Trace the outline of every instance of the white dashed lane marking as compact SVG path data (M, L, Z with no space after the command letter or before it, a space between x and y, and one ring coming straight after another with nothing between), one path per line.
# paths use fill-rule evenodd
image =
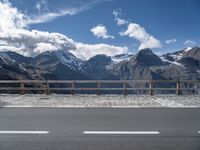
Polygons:
M0 131L0 134L49 134L49 131Z
M158 135L161 133L158 131L84 131L83 134L90 135Z

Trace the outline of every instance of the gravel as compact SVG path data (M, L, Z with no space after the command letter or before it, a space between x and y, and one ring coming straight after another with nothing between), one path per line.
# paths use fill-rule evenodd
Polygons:
M19 95L1 94L0 97L0 107L18 107L16 106L25 107L200 107L200 97L199 95L195 96L188 96L166 95L156 95L152 96L146 95L126 95L128 96L120 95L99 95L101 96L95 95L58 95L54 94L50 95L33 95L35 94L27 95Z

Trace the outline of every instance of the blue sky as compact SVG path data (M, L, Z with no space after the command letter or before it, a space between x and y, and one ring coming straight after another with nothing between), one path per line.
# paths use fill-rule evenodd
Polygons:
M152 44L152 41L145 41L149 38L152 38L154 46L150 47L157 53L164 53L182 49L191 46L199 46L200 42L200 0L123 0L57 0L59 1L51 0L10 0L12 7L16 7L18 11L30 17L36 17L50 13L57 13L57 16L49 19L44 19L40 22L30 23L25 29L31 30L35 29L40 31L57 32L62 34L78 42L90 44L98 44L102 43L110 45L125 47L126 46L130 52L134 52L138 51L139 47L145 47L144 45ZM127 22L121 25L117 25L116 18L119 18ZM70 13L59 15L63 10L69 10L74 12ZM140 37L132 34L139 34L141 33L148 37ZM103 35L99 30L106 30L106 35ZM112 15L114 10L117 10L117 16ZM98 30L97 33L91 31L92 28ZM129 28L130 23L134 26ZM103 28L94 28L99 26ZM134 31L138 29L140 31Z

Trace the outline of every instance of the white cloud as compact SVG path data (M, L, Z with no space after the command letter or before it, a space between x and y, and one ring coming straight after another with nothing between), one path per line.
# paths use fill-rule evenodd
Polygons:
M90 30L93 34L93 35L99 38L108 39L109 38L114 39L114 36L109 35L107 29L104 25L99 25L94 27Z
M69 9L60 10L57 12L53 12L43 13L39 15L34 15L31 17L30 17L26 20L26 24L28 25L31 24L35 24L47 22L51 21L59 17L69 15L71 15L69 16L77 14L82 11L84 11L80 8L81 9L73 8L67 8Z
M79 58L86 59L88 59L96 55L101 54L106 54L108 56L113 56L121 54L127 53L128 49L127 47L121 47L115 46L104 44L95 44L93 45L80 43L76 43L76 49L71 51L73 54Z
M183 45L192 46L196 45L196 42L192 40L187 40L183 43L185 44Z
M123 36L129 36L131 38L135 39L139 42L140 46L139 44L139 49L150 48L160 48L161 46L161 45L160 41L155 38L153 38L155 37L146 32L146 30L138 24L133 23L129 23L127 30L123 32L120 32L120 35Z
M124 25L129 23L127 20L120 18L121 14L121 9L115 9L114 11L113 9L113 14L115 18L115 22L116 21L118 26Z
M111 56L127 52L127 47L119 47L110 45L102 44L97 44L93 45L77 42L60 33L54 33L44 32L36 30L31 30L26 29L26 23L28 16L25 15L12 6L9 2L0 2L0 51L12 51L28 56L34 56L40 53L47 51L53 51L58 50L69 51L73 53L78 57L82 59L88 59L93 56L97 54L103 54Z
M0 34L0 40L4 41L7 43L3 45L7 47L7 48L0 46L0 50L5 50L10 51L9 46L12 47L16 47L16 50L12 49L13 50L18 53L29 56L34 56L38 54L46 51L61 50L65 50L74 49L75 47L73 40L72 40L61 34L57 33L53 33L45 32L34 30L30 31L25 29L18 29L12 30L7 31L2 34Z
M166 40L165 43L167 44L176 43L177 40L175 39L168 39L170 40Z
M40 14L32 15L26 20L26 24L28 25L31 24L35 24L47 22L51 21L59 17L70 15L69 16L75 15L81 12L85 11L89 9L95 5L101 2L110 2L107 0L87 0L87 2L79 0L80 1L74 2L78 4L74 6L67 5L66 7L64 5L62 9L57 9L53 11L50 11L48 7L48 4L46 0L42 0L36 4L36 8L38 9L39 13ZM67 2L65 3L67 4Z
M73 54L79 58L84 59L88 59L98 54L104 54L110 56L118 55L124 53L128 52L126 47L121 47L104 44L94 44L94 45L77 42L59 33L55 33L43 32L35 30L30 31L22 29L18 29L18 31L14 30L16 31L7 32L6 35L0 36L0 40L5 42L2 44L4 45L0 45L0 51L14 51L21 54L28 56L34 56L40 53L47 51L64 50L72 52Z
M118 25L120 26L125 24L128 23L126 20L120 18L116 18L117 24Z
M51 21L59 17L65 16L68 15L70 16L75 15L81 12L85 11L89 9L95 5L101 2L109 2L106 0L88 0L87 3L81 0L76 2L77 4L78 5L70 6L71 5L64 6L61 8L57 8L51 11L50 10L48 7L48 4L46 0L41 0L37 2L34 8L38 10L38 13L34 14L30 14L29 16L26 16L22 13L20 14L24 16L21 16L19 15L20 13L17 9L12 7L12 5L9 0L0 0L0 9L4 10L5 7L5 10L11 11L10 13L14 15L17 11L18 13L18 17L22 17L22 18L18 18L23 25L23 26L27 26L28 25L42 23ZM12 8L13 9L7 9L8 7ZM9 12L3 12L6 14ZM23 18L23 22L20 20ZM0 20L1 22L3 19ZM1 11L0 13L2 13ZM5 16L4 18L6 18Z
M161 42L153 36L146 32L146 30L138 24L130 22L125 19L121 19L122 11L119 7L118 9L113 10L113 14L115 18L115 20L118 26L127 25L128 25L126 30L120 33L121 36L127 36L136 40L139 42L139 49L150 48L160 48L161 46Z
M17 10L17 8L12 7L11 3L7 2L1 2L0 0L0 30L1 32L9 29L16 29L25 27L26 25L24 20L26 19L26 16L22 13Z
M58 49L59 48L53 45L55 44L49 43L39 43L35 44L37 46L34 48L34 52L37 53L41 53L45 51L53 51Z
M114 10L113 9L113 14L115 17L119 17L117 16L121 15L121 9L119 8Z
M36 7L35 5L36 8L39 12L44 11L48 11L49 9L48 8L48 4L46 0L39 0L41 1L37 2Z

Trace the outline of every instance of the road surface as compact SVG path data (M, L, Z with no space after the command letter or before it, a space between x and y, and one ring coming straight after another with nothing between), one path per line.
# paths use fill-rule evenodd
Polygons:
M200 150L200 108L0 108L0 150Z

